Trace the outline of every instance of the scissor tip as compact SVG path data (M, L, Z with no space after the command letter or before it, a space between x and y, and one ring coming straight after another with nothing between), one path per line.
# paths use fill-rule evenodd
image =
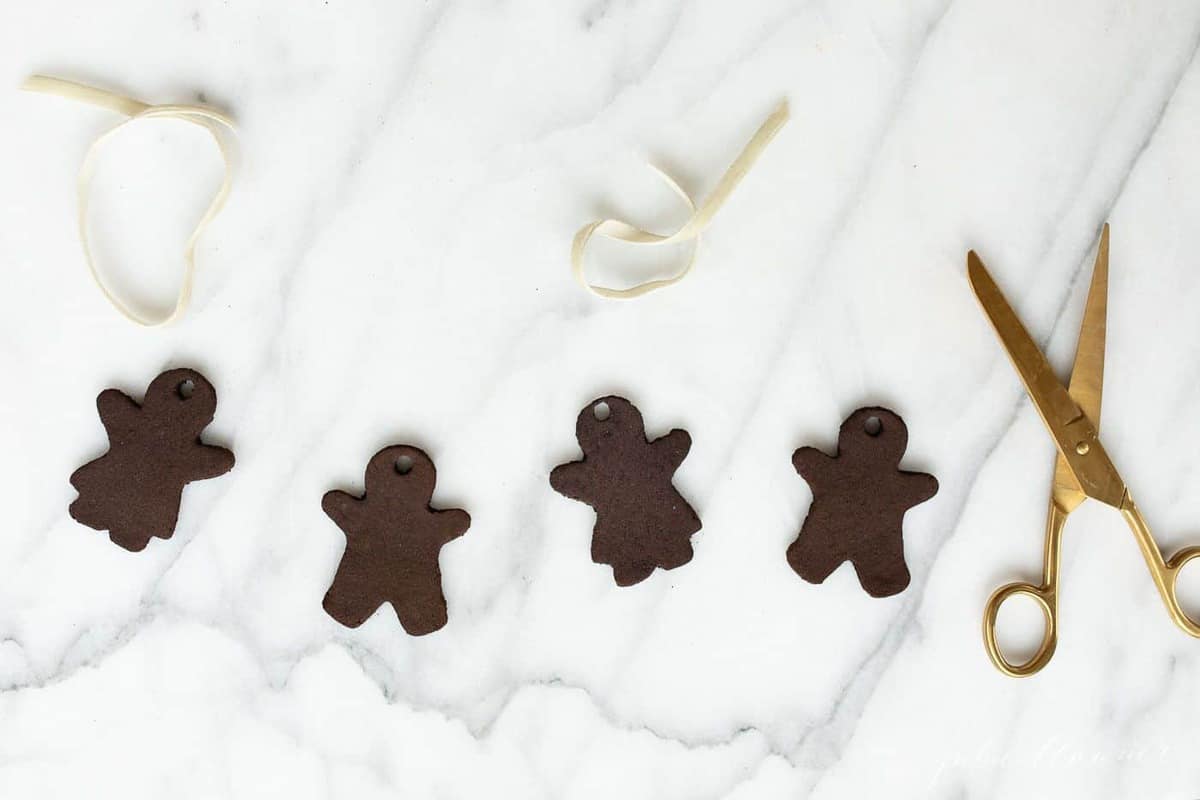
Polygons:
M967 265L967 274L968 280L972 288L978 295L982 287L986 287L993 282L986 268L981 259L975 251L972 250L968 252Z

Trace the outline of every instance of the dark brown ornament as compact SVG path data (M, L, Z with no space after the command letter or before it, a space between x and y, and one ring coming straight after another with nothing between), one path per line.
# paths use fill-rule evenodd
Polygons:
M346 535L346 549L323 603L326 613L345 626L358 627L385 602L390 602L405 631L417 637L440 629L447 623L447 606L442 587L439 553L443 545L467 532L471 517L461 509L437 510L430 506L436 480L435 465L421 449L400 444L382 449L372 457L365 471L365 492L361 498L336 490L325 493L321 507Z
M693 555L690 537L702 528L698 516L672 484L672 477L690 449L691 439L687 432L679 428L652 442L646 437L642 415L628 400L613 395L594 400L579 413L576 430L577 440L584 456L581 460L557 466L550 475L550 483L557 492L592 506L596 513L591 552L593 562L612 565L615 582L624 587L645 580L656 568L673 569L689 562Z
M190 369L175 369L162 373L149 385L141 405L117 389L107 389L97 397L97 407L110 444L108 452L76 470L69 479L80 495L68 508L72 518L94 529L108 531L112 541L129 551L143 550L152 537L170 538L175 530L184 485L192 481L215 477L231 470L235 458L230 450L202 443L199 435L215 416L216 390L202 374Z
M821 583L847 559L852 563L862 586L872 597L886 597L904 590L911 580L904 558L902 523L906 510L935 496L939 485L933 475L899 470L899 463L907 447L907 428L900 417L886 408L870 407L854 411L840 427L837 453L832 457L811 446L798 449L793 456L794 469L810 484L814 500L797 539L788 547L787 561L800 576L809 582Z

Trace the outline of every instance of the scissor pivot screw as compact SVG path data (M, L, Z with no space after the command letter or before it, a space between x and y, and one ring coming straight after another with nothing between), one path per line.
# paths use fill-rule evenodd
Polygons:
M1080 455L1085 455L1089 452L1090 448L1089 444L1086 442L1080 442L1075 446L1076 452Z

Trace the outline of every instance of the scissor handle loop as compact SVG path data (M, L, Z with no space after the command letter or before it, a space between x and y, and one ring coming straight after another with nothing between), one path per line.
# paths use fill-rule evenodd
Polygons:
M1167 560L1165 566L1169 587L1169 597L1168 606L1171 614L1177 625L1191 636L1200 638L1200 623L1186 612L1179 602L1176 592L1176 585L1179 574L1185 565L1194 559L1200 557L1200 546L1188 546L1178 551Z
M1056 599L1053 591L1048 588L1022 582L1015 582L1000 587L991 596L986 604L983 620L983 632L986 649L991 660L998 669L1010 677L1026 677L1037 673L1049 662L1055 651L1057 642L1056 619ZM1023 663L1015 664L1009 661L1002 652L996 638L996 627L999 611L1004 602L1014 595L1022 595L1032 598L1042 611L1045 624L1042 641L1033 656Z

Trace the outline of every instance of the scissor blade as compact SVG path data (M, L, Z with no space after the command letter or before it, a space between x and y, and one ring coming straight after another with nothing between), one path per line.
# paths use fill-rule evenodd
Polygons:
M1069 393L1087 416L1095 428L1099 429L1102 398L1105 354L1109 248L1109 227L1107 223L1103 227L1080 331L1074 363L1069 386Z
M1080 331L1068 391L1097 431L1100 424L1105 353L1107 297L1109 250L1109 226L1107 222L1103 227ZM1053 490L1056 504L1068 512L1079 505L1083 498L1083 493L1062 456L1058 454L1055 465Z
M973 290L1007 352L1033 403L1081 490L1088 496L1118 508L1124 496L1125 487L1099 441L1095 428L1082 409L1058 379L1040 349L1029 334L974 251L968 253L968 274Z

